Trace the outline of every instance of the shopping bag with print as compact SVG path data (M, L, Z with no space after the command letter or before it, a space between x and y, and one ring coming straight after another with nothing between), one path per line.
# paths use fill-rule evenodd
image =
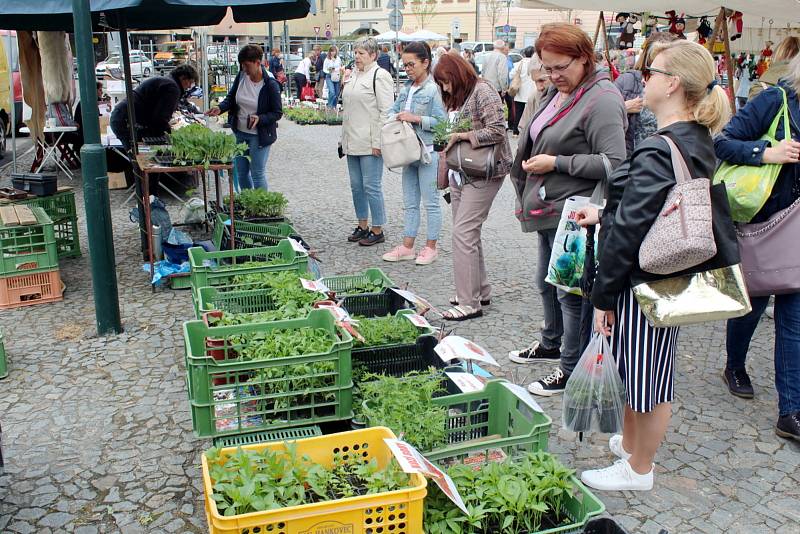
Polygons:
M302 88L300 97L301 101L309 101L313 102L316 101L316 96L313 88L310 83L306 83L306 85Z
M582 295L580 283L584 268L586 248L586 229L579 225L576 216L579 210L590 205L590 197L575 196L567 199L564 206L556 233L549 262L547 275L545 281L567 292L578 295Z
M566 384L563 399L562 422L565 429L575 432L585 432L593 430L605 433L617 433L622 431L626 393L618 369L616 361L611 351L609 343L605 336L595 333Z

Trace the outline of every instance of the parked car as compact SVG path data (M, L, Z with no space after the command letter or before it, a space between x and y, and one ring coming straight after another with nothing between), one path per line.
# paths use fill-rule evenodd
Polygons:
M157 45L158 50L155 55L153 62L155 71L159 74L163 74L170 71L178 65L187 62L191 59L194 59L194 52L195 50L193 41L168 41Z
M493 51L494 47L493 43L489 41L466 41L459 44L462 51L463 50L472 50L476 54Z
M475 60L477 67L478 65L479 72L482 72L482 66L484 61L490 52L485 52L475 56ZM517 52L510 52L509 56L514 64L522 60L523 56Z
M147 77L151 76L154 70L153 62L140 50L130 50L130 57L131 75L136 78ZM98 63L96 67L96 76L100 78L107 76L114 78L121 78L123 73L122 70L122 63L120 55L116 54L112 54L104 60Z

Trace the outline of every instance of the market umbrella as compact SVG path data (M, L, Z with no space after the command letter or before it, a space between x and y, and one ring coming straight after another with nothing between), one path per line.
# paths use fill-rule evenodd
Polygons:
M399 32L392 31L388 31L375 36L373 37L379 41L388 41L393 40L404 41L408 41L412 40L408 34L398 31Z
M409 41L444 41L449 39L448 37L428 30L419 30L407 36Z

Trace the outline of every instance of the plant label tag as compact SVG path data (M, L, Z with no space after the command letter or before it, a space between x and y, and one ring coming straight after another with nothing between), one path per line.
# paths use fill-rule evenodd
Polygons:
M430 324L423 316L416 314L407 314L403 316L408 320L414 325L420 328L431 328Z
M459 358L467 360L478 361L490 365L499 367L499 363L483 348L471 341L459 336L455 336L451 335L444 338L434 349L437 354L446 362Z
M326 295L331 291L322 280L308 280L301 277L300 281L303 288L309 291L318 292Z
M323 309L329 311L333 315L335 320L342 322L356 323L345 309L335 305L331 304L320 304L317 309Z
M304 254L308 254L305 248L296 240L290 237L288 239L294 251Z
M511 391L524 403L533 410L540 413L544 413L543 409L540 406L526 389L516 384L509 382L503 382L504 386Z
M434 308L428 301L412 292L411 291L403 290L396 288L391 288L391 290L398 294L403 298L415 305L418 313L423 313Z
M480 379L470 373L454 372L446 372L445 374L454 382L461 392L467 393L474 392L478 392L483 390L485 385Z
M469 514L453 480L445 473L429 461L415 448L406 442L400 440L387 438L383 439L394 455L404 472L421 474L427 478L432 479L447 497L460 509L466 514Z

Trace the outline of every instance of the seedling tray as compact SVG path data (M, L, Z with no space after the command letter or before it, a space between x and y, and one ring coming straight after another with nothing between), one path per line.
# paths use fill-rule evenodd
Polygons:
M52 220L47 215L41 207L33 206L31 210L37 220L38 224L30 225L6 226L0 223L0 277L4 277L29 273L45 272L58 268L58 253Z
M352 348L352 355L353 365L363 366L367 372L387 374L393 376L398 376L414 370L421 370L418 365L429 360L440 361L442 365L434 365L440 368L444 367L444 363L433 353L436 358L431 358L426 352L432 353L434 348L438 342L435 336L435 328L419 328L419 334L417 339L414 343ZM414 310L401 310L396 313L396 317L413 314Z
M213 437L302 426L352 418L351 337L347 332L335 326L333 316L325 310L314 310L306 318L266 323L209 328L203 321L190 321L183 324L186 350L187 383L195 433L200 437ZM242 360L237 352L243 347L229 338L240 334L269 332L276 329L298 329L307 327L325 329L334 340L328 352L262 360Z
M605 505L593 494L573 475L570 480L577 491L566 499L562 510L570 520L569 524L535 532L530 534L578 534L583 532L583 528L592 517L599 516L605 512Z
M360 294L347 296L341 299L340 305L352 315L356 315L369 318L377 316L383 316L396 313L401 310L406 309L413 308L412 304L395 292L388 288L376 293Z
M257 223L266 223L289 222L282 211L263 216L252 216L246 215L244 210L240 204L234 198L234 220L238 223L239 221ZM223 215L227 218L230 217L229 203L225 202L221 205L213 200L209 202L210 209L215 215Z
M381 269L375 268L369 268L362 273L324 277L322 280L330 290L334 292L337 299L352 296L374 295L380 293L384 288L397 287L394 283ZM367 284L372 285L379 286L379 291L369 290L362 290Z
M273 295L280 290L271 288L251 289L236 289L240 286L215 286L200 288L197 292L197 305L198 319L206 312L218 310L228 313L247 314L276 310ZM319 293L319 300L325 299L323 295Z
M512 457L524 452L546 451L551 423L551 418L544 413L535 411L531 408L511 390L504 385L505 380L494 380L487 383L482 391L452 395L435 398L433 402L448 409L447 423L447 444L431 451L426 451L426 457L432 461L461 461L471 456L476 457L483 454L490 459L493 449L502 449L506 455Z
M292 226L286 222L266 223L256 223L241 221L236 221L234 231L236 248L252 248L266 246L275 246L282 240L290 237L303 244L302 239ZM225 250L230 249L230 225L226 223L229 219L227 215L216 215L212 242L218 250Z
M207 458L202 455L202 467L206 514L211 534L241 534L245 533L302 534L344 533L351 534L419 534L423 532L422 520L423 500L427 492L425 479L419 474L410 474L412 487L394 491L239 515L235 516L224 516L220 514L213 499L213 484ZM308 455L313 463L329 468L333 465L335 455L344 453L359 454L366 460L376 459L379 468L384 468L394 457L383 439L396 437L388 428L377 427L373 428L304 439L295 442L298 456ZM287 443L278 442L246 446L242 449L255 451L272 450L285 450ZM236 453L236 448L226 448L221 451L223 457Z
M237 447L262 443L291 441L318 436L322 436L322 430L316 424L311 426L271 431L267 431L236 435L232 436L224 436L213 440L214 446L223 448L228 447Z
M288 240L284 240L274 247L262 247L237 250L225 250L214 252L207 252L201 247L190 248L188 252L191 271L192 288L196 291L202 287L225 285L229 285L235 275L256 272L266 272L286 270L294 270L301 273L308 272L308 254L295 251ZM243 263L253 261L267 261L276 260L280 262L274 265L241 268L236 266Z

